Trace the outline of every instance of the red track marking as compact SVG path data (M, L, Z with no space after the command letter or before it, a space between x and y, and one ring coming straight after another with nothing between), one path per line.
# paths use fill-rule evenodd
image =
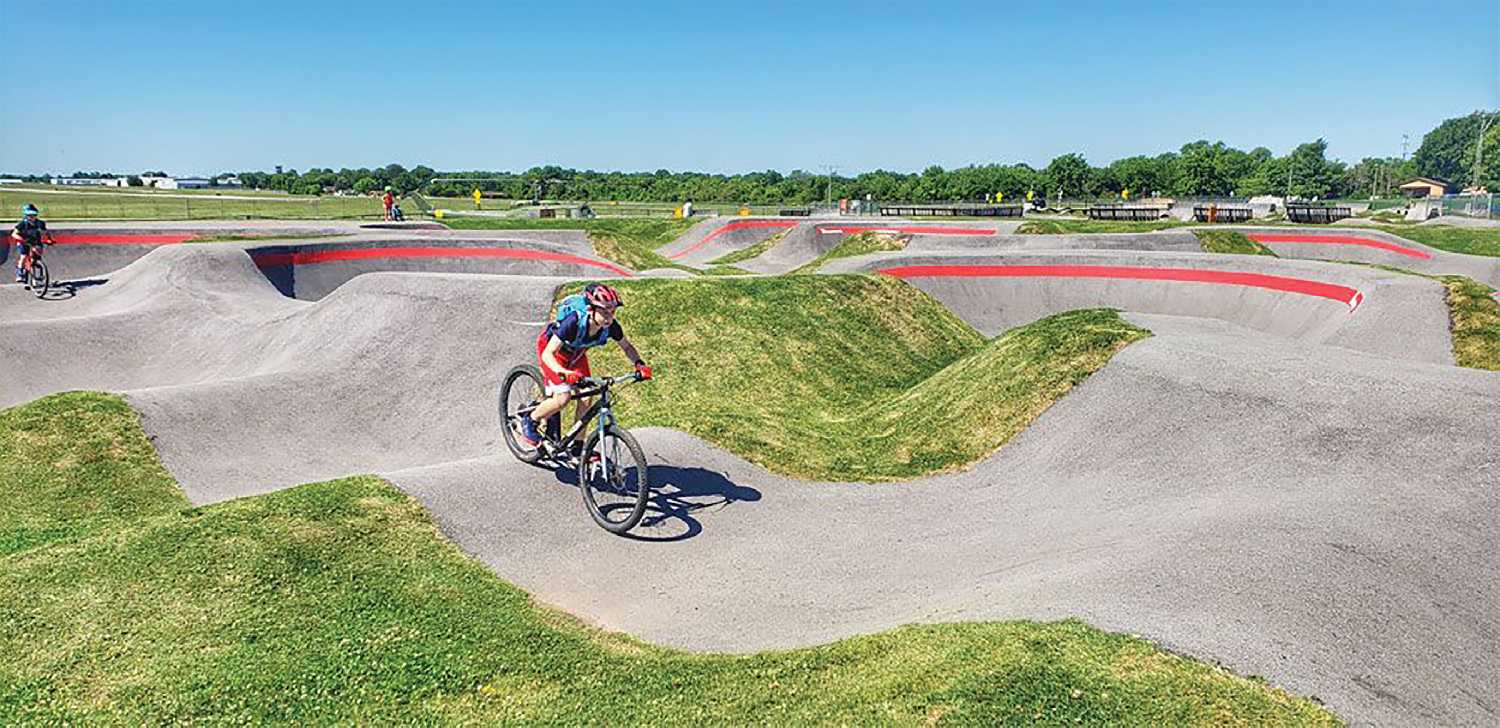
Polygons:
M84 232L54 232L54 240L61 245L154 245L183 243L194 239L196 235L189 233L159 234L92 234Z
M905 279L925 277L1061 277L1106 278L1214 283L1258 287L1326 298L1344 303L1353 311L1363 300L1362 293L1350 287L1308 280L1254 273L1177 268L1152 268L1121 266L1082 265L915 265L879 269L879 273Z
M1380 240L1354 236L1293 234L1251 233L1247 235L1253 241L1265 243L1324 244L1354 245L1379 249L1419 259L1431 259L1431 255L1424 251Z
M956 235L960 236L991 235L997 234L998 229L925 226L867 226L858 226L819 227L817 231L821 234L828 233L835 233L854 234L864 232L870 232L921 235Z
M252 256L257 265L263 267L277 267L289 265L309 265L329 262L394 258L452 258L475 257L538 260L570 263L605 269L624 277L631 277L630 272L609 263L568 254L528 249L466 247L380 247L376 248L356 248L256 254Z
M679 259L699 249L717 237L732 230L741 229L772 228L789 228L795 226L798 222L779 220L745 220L731 222L711 232L695 244L683 250L669 256L670 259Z

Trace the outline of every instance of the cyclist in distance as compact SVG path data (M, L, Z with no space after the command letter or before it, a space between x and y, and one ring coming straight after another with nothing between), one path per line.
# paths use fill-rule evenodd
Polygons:
M34 204L28 203L22 207L23 219L13 227L10 237L16 246L17 254L15 277L17 284L25 281L24 273L28 265L32 249L43 244L44 238L48 242L52 242L51 236L46 229L46 223L39 219L39 210Z
M569 296L560 304L557 318L540 334L536 343L546 399L523 419L516 432L528 447L538 447L543 439L538 425L562 411L572 399L576 385L591 375L586 350L615 341L643 379L651 379L651 370L625 335L620 323L615 319L616 309L624 304L617 290L605 284L591 282L582 293ZM588 400L578 400L575 417L581 418L587 409Z

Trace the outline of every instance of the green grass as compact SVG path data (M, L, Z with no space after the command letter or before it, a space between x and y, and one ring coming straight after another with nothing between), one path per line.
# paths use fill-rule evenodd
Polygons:
M1215 253L1257 255L1276 257L1270 249L1250 239L1242 233L1229 230L1206 230L1196 229L1192 231L1199 240L1204 252Z
M1500 372L1500 302L1493 297L1495 289L1464 276L1444 275L1434 277L1448 288L1446 299L1449 308L1451 333L1456 363L1461 366Z
M135 220L187 220L265 218L270 219L329 219L382 218L383 211L380 201L373 197L274 196L240 190L222 190L222 195L209 191L188 191L132 192L121 190L44 194L12 189L0 190L0 210L18 210L23 203L35 203L42 211L44 219L51 221L99 219ZM249 197L256 199L229 199L229 195L236 198Z
M1500 256L1500 228L1465 228L1443 225L1384 225L1376 226L1382 231L1442 250L1458 253L1483 256Z
M1144 222L1064 219L1039 219L1023 222L1017 229L1015 234L1056 234L1152 232L1194 224L1189 222L1173 220L1165 220Z
M794 274L815 272L828 261L840 258L851 257L875 252L901 250L910 242L910 236L894 235L867 231L853 234L846 237L836 246L809 262L790 272Z
M149 725L196 723L370 724L511 723L729 725L758 724L1337 725L1325 709L1260 682L1165 652L1138 638L1102 632L1077 621L970 623L908 627L807 649L740 656L681 653L594 629L535 603L448 543L418 504L376 477L352 477L201 508L189 508L158 463L133 413L119 400L108 395L66 394L0 412L0 443L22 442L36 471L0 470L0 500L28 502L29 518L66 522L79 512L94 512L97 526L33 540L0 560L0 718L7 724ZM13 533L15 510L6 510L0 528ZM100 491L114 491L107 505L95 502ZM49 490L33 494L40 471Z
M710 261L710 265L729 265L758 257L778 244L790 233L793 228L787 228L756 244L727 254Z
M655 268L675 268L697 273L696 269L674 263L657 253L656 249L672 241L692 227L694 220L646 218L586 219L565 219L557 220L541 219L450 216L443 220L452 229L510 230L586 230L597 255L637 271Z
M106 532L135 517L169 514L186 504L149 446L139 442L134 432L138 427L135 414L119 399L85 394L62 394L23 407L0 411L0 481L7 484L0 500L0 557L17 553L44 543L64 542Z
M708 268L703 270L704 275L719 276L752 275L751 271L728 265L712 265Z
M884 277L844 275L625 281L618 283L628 304L620 316L627 334L659 375L648 385L621 390L618 410L627 424L673 427L712 441L774 472L795 477L848 481L887 481L962 468L990 454L1123 346L1147 335L1106 309L1059 314L989 341L921 291L901 281ZM622 371L628 366L617 350L609 346L594 355L596 372Z

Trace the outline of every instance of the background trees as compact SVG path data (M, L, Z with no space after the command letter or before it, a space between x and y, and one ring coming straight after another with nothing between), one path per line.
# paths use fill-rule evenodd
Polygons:
M253 171L237 173L246 187L306 195L342 190L365 195L391 187L402 193L420 190L434 196L467 197L477 185L486 195L515 199L541 198L602 201L701 202L802 205L830 198L869 198L889 202L980 202L1002 195L1005 201L1023 200L1028 190L1052 199L1059 191L1068 199L1119 199L1125 189L1132 199L1161 195L1214 197L1288 193L1305 198L1365 197L1394 194L1398 185L1417 175L1440 177L1460 187L1470 182L1480 127L1480 112L1445 120L1424 137L1412 160L1373 156L1351 166L1327 158L1324 139L1312 140L1279 157L1263 146L1245 152L1218 140L1195 140L1170 153L1125 157L1094 168L1080 153L1060 154L1039 171L1025 164L974 164L953 169L932 165L917 173L880 170L830 178L817 172L764 170L732 175L664 170L634 172L579 170L547 165L516 172L476 171L437 171L421 164L410 169L395 163L380 168L287 170L279 173ZM1500 120L1487 130L1480 180L1491 188L1500 187ZM428 183L435 177L473 178L478 182ZM78 172L74 176L108 177L110 173Z

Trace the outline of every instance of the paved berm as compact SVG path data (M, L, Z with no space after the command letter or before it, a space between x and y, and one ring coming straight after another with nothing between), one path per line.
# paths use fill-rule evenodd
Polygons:
M1048 251L1031 242L1007 250L923 245L837 263L850 271L922 265L958 270L1085 270L1098 265L1206 272L1202 281L1005 276L910 277L987 334L1069 306L1109 303L1155 335L1122 351L997 453L963 472L883 485L804 482L778 477L680 431L639 430L663 493L636 539L616 538L590 524L570 473L521 465L504 453L493 403L500 376L511 364L530 360L555 287L597 269L565 261L531 260L527 276L442 272L365 272L312 301L284 296L240 244L165 245L61 300L38 300L13 285L0 288L0 368L12 373L0 381L3 407L69 388L122 391L138 410L164 461L194 503L210 503L351 473L378 472L421 501L450 536L507 580L590 622L678 648L740 652L812 644L914 622L1077 617L1106 629L1130 632L1319 699L1356 724L1495 725L1500 701L1500 438L1500 374L1452 367L1440 289L1429 281L1342 264L1194 254L1170 239L1124 251L1115 237L1090 250L1078 239ZM1322 285L1288 290L1212 281L1245 272ZM1317 293L1357 290L1359 303Z

